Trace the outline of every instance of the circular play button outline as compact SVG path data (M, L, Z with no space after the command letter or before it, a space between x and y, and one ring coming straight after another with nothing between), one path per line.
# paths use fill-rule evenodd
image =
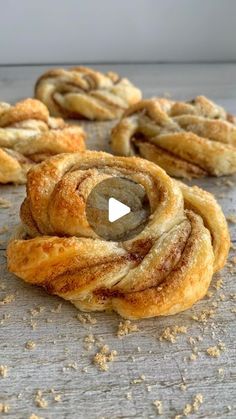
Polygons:
M138 183L129 178L123 177L113 176L98 183L91 191L86 202L86 215L88 223L95 233L101 238L107 241L126 241L132 239L142 231L147 224L150 214L150 203L144 187Z

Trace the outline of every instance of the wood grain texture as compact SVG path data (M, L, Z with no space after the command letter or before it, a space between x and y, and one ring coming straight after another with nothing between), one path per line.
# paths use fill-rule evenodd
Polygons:
M140 330L119 340L116 334L120 318L114 314L101 313L92 315L98 322L94 325L83 325L76 317L78 313L74 307L56 297L47 295L43 290L23 283L7 272L5 255L6 243L13 228L19 220L18 212L25 193L25 186L0 186L0 197L9 200L12 204L10 208L0 208L0 229L8 224L8 231L0 235L0 286L5 284L5 290L0 288L0 365L8 365L8 377L0 377L0 402L10 405L10 411L2 416L19 419L29 418L32 413L44 418L74 419L81 418L154 418L158 412L152 401L161 400L163 407L162 418L172 418L182 413L186 403L191 403L197 393L203 394L203 402L198 411L192 414L192 418L235 418L236 376L236 353L235 349L236 331L235 297L236 293L235 278L236 264L230 271L228 266L213 280L211 288L213 296L207 297L190 310L173 317L150 319L136 322ZM180 99L190 98L202 93L217 101L231 112L236 113L236 65L113 65L96 67L100 70L115 70L128 77L142 89L145 97L167 93ZM44 71L44 67L20 67L16 68L0 68L0 82L1 100L13 102L31 94L34 81ZM214 193L221 204L226 214L236 215L236 176L220 179L210 178L193 182ZM84 340L91 332L96 339L103 338L105 344L118 352L117 359L111 363L107 372L98 371L92 360L98 349L94 344L90 351L84 348ZM89 148L109 150L108 144L109 130L114 123L84 123L89 135L87 144ZM178 335L175 343L159 339L164 329L175 325L188 327L187 333ZM226 348L217 359L206 355L207 348L218 345L222 340ZM49 405L44 409L37 407L34 400L39 388ZM213 309L212 316L205 323L194 320L192 316L200 316L203 310ZM236 244L236 224L230 223L232 242ZM8 304L1 304L5 296L14 293L15 300ZM25 350L25 345L30 339L37 344L34 350ZM223 288L216 290L215 286L219 278L223 278ZM197 349L196 361L189 360L195 345ZM38 307L44 308L34 317L29 311ZM53 400L56 393L62 396L60 403ZM60 302L62 306L60 312L52 312ZM196 339L196 343L191 345L189 341L190 336ZM181 390L181 384L186 384L186 391ZM232 249L229 260L236 255ZM131 380L139 380L135 385ZM36 322L34 330L31 323Z

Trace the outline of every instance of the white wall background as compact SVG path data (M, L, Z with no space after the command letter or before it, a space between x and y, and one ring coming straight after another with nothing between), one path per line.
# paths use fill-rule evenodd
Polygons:
M159 62L182 61L236 61L236 0L0 0L0 64L55 63L132 62L140 62L152 61Z

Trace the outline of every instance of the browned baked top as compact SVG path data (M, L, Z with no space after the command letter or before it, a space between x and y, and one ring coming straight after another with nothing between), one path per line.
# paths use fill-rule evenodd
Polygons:
M105 74L86 67L75 67L67 69L53 69L48 71L39 78L35 87L35 97L41 100L48 108L51 115L75 119L104 120L111 120L120 117L126 108L142 99L141 91L137 88L128 80L124 78L120 78L117 73L109 72Z
M63 119L50 117L48 110L44 104L35 99L26 99L12 106L6 103L0 102L0 183L7 183L9 182L22 183L26 182L26 174L29 169L34 163L39 162L53 155L66 152L83 151L85 147L84 142L85 134L82 128L78 126L71 126L65 123Z

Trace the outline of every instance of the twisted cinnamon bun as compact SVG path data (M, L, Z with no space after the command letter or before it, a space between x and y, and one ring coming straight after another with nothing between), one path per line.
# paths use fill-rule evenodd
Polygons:
M164 168L170 176L188 178L211 175L218 176L236 173L236 122L234 117L226 113L222 108L203 96L199 96L190 102L175 102L162 98L158 99L143 100L128 109L119 123L114 127L111 137L111 146L115 154L127 156L137 155L152 161Z
M66 118L77 119L99 120L101 121L114 119L120 117L127 108L141 99L141 91L137 88L128 80L124 78L120 78L118 74L111 72L104 74L85 67L75 67L68 69L53 69L48 71L39 78L35 87L35 97L45 103L52 115Z
M13 106L6 103L0 102L0 183L6 183L10 182L19 183L26 183L26 172L36 163L41 161L48 157L56 154L68 152L83 151L85 148L84 142L85 134L82 128L78 126L69 126L61 118L51 118L45 105L39 101L34 99L26 99Z
M49 292L70 301L78 308L85 311L112 309L118 312L123 317L132 319L174 314L189 308L206 294L214 272L224 267L228 252L230 240L226 221L220 207L211 194L196 187L191 188L170 178L164 170L149 161L133 157L117 157L101 152L87 152L82 155L78 153L55 156L36 166L28 173L27 188L27 196L21 207L21 218L22 224L16 235L8 245L7 253L9 270L27 282L42 286ZM133 239L121 242L107 241L97 236L86 219L86 201L92 189L100 182L118 176L139 183L145 190L150 202L151 213L145 228Z

